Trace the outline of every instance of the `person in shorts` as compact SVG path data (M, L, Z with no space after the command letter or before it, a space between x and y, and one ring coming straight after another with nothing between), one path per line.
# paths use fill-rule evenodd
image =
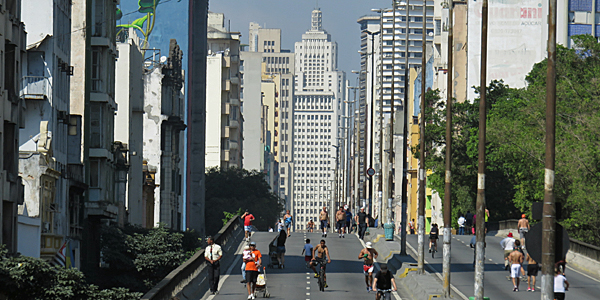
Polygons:
M344 230L345 228L345 221L346 215L343 207L340 207L338 211L336 213L336 227L339 237L340 238L344 237L345 238Z
M313 264L308 264L310 263L312 259L313 247L311 243L310 244L310 239L306 239L306 243L303 248L302 253L305 257L305 261L310 267L316 275L317 272Z
M363 248L359 254L358 259L364 259L363 271L365 276L365 282L367 286L367 291L369 292L372 290L373 280L374 260L378 256L378 252L373 248L371 242L367 242L365 248Z
M250 247L252 257L248 258L244 258L244 262L246 263L246 279L247 283L248 299L254 299L254 293L256 289L256 284L259 272L258 271L262 264L262 256L260 252L256 248L256 243L251 241L249 245Z
M536 277L538 273L539 269L539 264L527 253L526 258L528 262L527 270L528 282L528 291L535 292L535 289Z
M513 292L519 292L518 286L519 287L522 265L524 258L523 254L517 249L520 245L520 241L516 239L515 244L515 248L510 254L508 258L510 262L511 275L513 286Z
M322 237L326 237L327 235L328 222L329 220L329 215L327 211L325 206L324 206L322 211L320 212L319 217L322 233Z
M527 219L525 214L522 214L522 218L518 221L518 225L520 237L521 244L524 248L525 246L525 237L528 232L530 229L530 225L528 220Z
M284 216L284 224L287 235L288 237L292 234L290 234L293 222L293 217L290 213L290 210L286 210L286 214Z
M251 215L247 209L246 209L245 213L241 216L241 219L244 220L245 241L249 241L251 236L252 228L252 221L256 219L255 218L252 214Z

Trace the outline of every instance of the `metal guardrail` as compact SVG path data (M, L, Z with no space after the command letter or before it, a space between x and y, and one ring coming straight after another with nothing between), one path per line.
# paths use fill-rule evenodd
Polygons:
M570 247L569 251L585 256L596 261L600 261L600 247L589 244L572 238L570 238ZM506 230L510 229L514 230L518 230L518 220L514 219L507 220L503 220L498 222L490 223L488 229L489 230Z
M202 249L197 252L189 259L169 274L153 288L144 295L140 300L168 300L179 293L198 276L200 276L206 267L204 255L205 250ZM230 240L230 239L237 229L240 228L241 224L239 220L239 216L235 216L230 219L214 237L215 243L224 248Z

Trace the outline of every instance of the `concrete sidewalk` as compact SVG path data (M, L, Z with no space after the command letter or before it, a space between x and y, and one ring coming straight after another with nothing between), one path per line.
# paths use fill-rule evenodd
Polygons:
M424 299L460 299L463 298L455 294L453 298L442 298L443 288L441 281L436 275L428 271L426 266L425 274L421 275L416 274L417 269L416 252L407 242L407 255L400 255L400 236L394 235L394 241L386 241L383 229L370 227L369 230L370 235L365 235L364 242L371 242L379 254L377 261L379 263L386 263L391 271L393 272L397 281L398 288L403 290L403 299L423 300Z

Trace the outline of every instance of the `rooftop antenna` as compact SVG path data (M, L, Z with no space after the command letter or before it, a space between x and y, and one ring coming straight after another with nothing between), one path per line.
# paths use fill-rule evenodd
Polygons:
M320 10L319 3L318 5L319 1L317 0L316 1L316 9L319 10Z

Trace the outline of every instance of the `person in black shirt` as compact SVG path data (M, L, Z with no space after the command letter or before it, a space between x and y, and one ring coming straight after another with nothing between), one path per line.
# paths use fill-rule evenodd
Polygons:
M373 291L377 292L376 299L379 300L383 292L377 290L387 290L391 289L396 292L397 288L393 274L388 270L387 264L380 264L380 271L377 272L373 281Z
M437 224L435 223L434 223L430 231L430 235L429 240L430 238L429 247L429 253L431 253L433 251L437 252L437 241L439 234L439 229ZM433 250L432 248L432 244L435 246Z
M472 234L473 220L473 214L469 211L468 210L466 216L465 214L466 224L465 229L467 233L468 234Z
M358 224L358 231L359 237L360 239L364 239L364 237L369 219L366 214L365 211L364 206L357 215L356 213L355 219Z

